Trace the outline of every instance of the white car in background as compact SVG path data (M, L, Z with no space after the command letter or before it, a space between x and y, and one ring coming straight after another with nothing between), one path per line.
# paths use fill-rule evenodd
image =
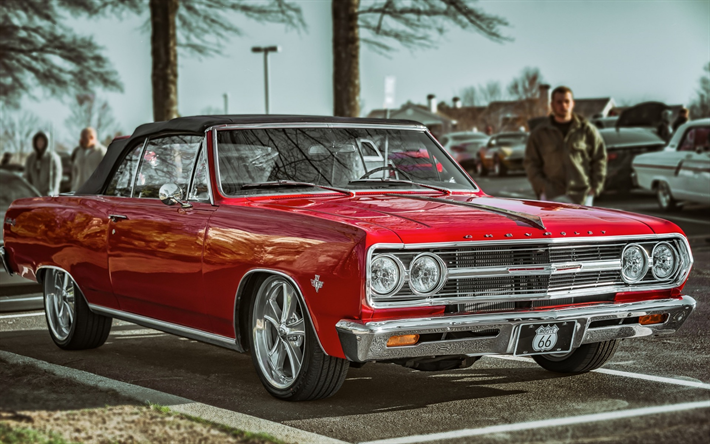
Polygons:
M663 151L639 155L633 160L633 166L639 186L656 192L660 207L664 210L672 210L678 206L679 201L689 201L710 204L710 119L702 119L689 122L679 127Z

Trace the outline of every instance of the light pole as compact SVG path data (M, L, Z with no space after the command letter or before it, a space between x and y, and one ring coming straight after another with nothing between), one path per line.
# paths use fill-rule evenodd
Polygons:
M258 47L257 46L250 48L253 53L264 53L264 72L265 80L264 78L265 92L265 108L266 114L269 114L269 72L268 57L270 52L280 52L281 48L278 46Z

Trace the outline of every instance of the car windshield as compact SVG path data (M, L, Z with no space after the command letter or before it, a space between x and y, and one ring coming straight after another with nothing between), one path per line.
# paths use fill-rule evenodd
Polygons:
M300 186L294 182L305 183L300 188L309 193L327 192L306 184L312 184L352 190L431 190L419 184L455 190L475 190L474 185L423 131L376 128L287 128L222 130L217 133L218 168L221 186L226 195L242 195L292 193Z
M499 146L508 146L526 143L527 139L527 134L522 133L520 134L508 134L495 137L495 144Z

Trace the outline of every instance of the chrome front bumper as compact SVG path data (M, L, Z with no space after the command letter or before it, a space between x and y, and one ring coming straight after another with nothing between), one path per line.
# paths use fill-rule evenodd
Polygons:
M679 329L696 306L696 302L692 297L684 296L680 299L653 300L621 304L607 304L595 306L528 312L512 312L469 315L456 315L427 318L404 319L369 322L341 320L336 326L345 355L351 361L360 362L431 356L458 355L480 356L491 354L513 354L520 325L532 323L559 321L577 321L577 326L573 339L573 349L585 344L615 339L621 339L673 333ZM411 346L387 347L387 341L391 336L408 334L430 335L428 341ZM668 318L663 324L641 325L636 318L647 315L668 313ZM445 333L458 333L471 332L471 337L460 339L446 339ZM431 340L432 336L443 335L441 340Z

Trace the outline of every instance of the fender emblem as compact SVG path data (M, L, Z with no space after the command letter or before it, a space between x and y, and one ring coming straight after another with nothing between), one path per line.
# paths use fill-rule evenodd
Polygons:
M315 289L318 294L319 289L323 288L324 282L320 281L319 279L319 275L315 275L315 279L311 279L311 283L312 285Z

